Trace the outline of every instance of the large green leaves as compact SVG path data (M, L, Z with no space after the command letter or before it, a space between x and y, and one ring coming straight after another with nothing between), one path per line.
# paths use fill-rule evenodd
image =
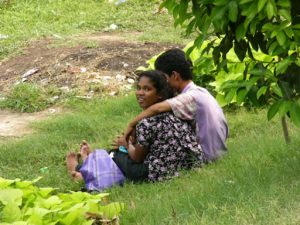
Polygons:
M5 205L9 204L9 203L13 202L18 206L20 206L22 203L22 199L23 193L22 191L17 189L16 189L9 188L0 190L0 202Z
M103 198L109 194L105 193L92 195L88 193L76 192L57 194L58 195L52 194L54 188L37 188L34 184L38 179L34 181L6 180L0 177L0 218L1 224L26 225L38 225L45 224L49 225L62 224L80 224L91 225L96 219L105 219L108 221L112 220L119 216L121 212L124 208L124 204L116 203L104 203ZM90 213L98 216L93 218L88 216Z

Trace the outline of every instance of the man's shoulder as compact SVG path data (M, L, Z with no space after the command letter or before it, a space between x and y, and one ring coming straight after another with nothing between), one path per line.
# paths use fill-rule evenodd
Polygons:
M206 88L199 86L194 83L190 84L192 85L189 85L185 93L195 94L210 95L211 95Z

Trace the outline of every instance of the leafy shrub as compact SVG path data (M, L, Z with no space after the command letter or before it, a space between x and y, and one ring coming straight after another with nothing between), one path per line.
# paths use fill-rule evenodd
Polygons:
M124 204L120 203L106 203L107 192L93 195L88 193L80 192L63 193L53 194L55 190L54 188L40 188L34 185L40 178L33 181L8 180L0 177L0 218L1 224L37 225L46 224L58 224L71 225L80 224L87 225L103 223L108 224L117 224L119 214L124 209Z
M50 101L47 97L46 91L42 88L34 84L25 83L21 83L16 85L15 85L11 91L6 97L3 101L0 102L0 107L3 108L9 108L17 111L24 112L34 112L42 110L48 107L50 103Z

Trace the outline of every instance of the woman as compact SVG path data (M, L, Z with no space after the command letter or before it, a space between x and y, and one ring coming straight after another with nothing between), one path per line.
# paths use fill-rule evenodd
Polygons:
M203 154L200 145L197 143L195 135L190 124L174 116L170 111L156 116L144 119L137 124L135 136L127 143L121 139L117 139L114 144L115 149L123 146L127 149L128 154L118 151L114 152L113 160L122 171L127 179L135 181L161 181L176 176L181 169L188 169L195 166L200 166L203 162ZM138 103L143 110L152 105L173 96L171 90L168 86L166 78L164 74L158 71L144 71L138 77L136 95Z

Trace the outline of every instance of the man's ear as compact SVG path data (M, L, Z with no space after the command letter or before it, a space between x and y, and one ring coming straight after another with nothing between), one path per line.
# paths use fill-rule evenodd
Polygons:
M174 71L172 71L172 75L174 75L174 79L177 81L181 78L180 74L178 72Z

